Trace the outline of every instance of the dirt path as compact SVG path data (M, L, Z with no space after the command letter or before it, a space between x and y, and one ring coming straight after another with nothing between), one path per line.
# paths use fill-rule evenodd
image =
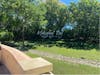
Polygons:
M47 52L45 52L37 50L29 50L29 52L30 52L37 55L41 56L55 59L63 61L70 62L74 63L83 64L95 67L99 67L100 69L100 62L95 61L91 60L84 59L78 58L73 58L60 55Z

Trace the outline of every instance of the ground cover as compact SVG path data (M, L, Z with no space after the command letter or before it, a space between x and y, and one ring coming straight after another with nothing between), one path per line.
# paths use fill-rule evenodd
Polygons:
M70 62L65 62L57 60L44 57L43 58L51 62L52 63L53 63L54 68L53 73L56 74L100 74L100 69L98 68L93 67L85 65L78 64L68 63ZM29 52L26 52L26 54L34 58L36 57L40 57L37 55L35 55Z

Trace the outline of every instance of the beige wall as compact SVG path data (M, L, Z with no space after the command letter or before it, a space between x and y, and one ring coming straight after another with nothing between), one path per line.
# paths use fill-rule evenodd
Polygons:
M21 73L22 75L23 71L21 67L18 63L18 62L10 51L5 48L2 47L2 62L8 69L12 74L20 74ZM9 48L8 47L8 49L9 49Z
M53 69L52 63L51 63L47 61L42 58L35 58L33 59L22 52L16 49L5 45L1 45L2 57L1 62L2 60L2 62L8 69L12 74L37 74L37 75L48 72L51 72Z
M1 49L0 51L0 63L1 61Z

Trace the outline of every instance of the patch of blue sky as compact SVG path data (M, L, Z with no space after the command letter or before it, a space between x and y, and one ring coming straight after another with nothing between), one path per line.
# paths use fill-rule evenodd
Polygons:
M58 0L61 2L65 4L70 4L72 2L78 2L80 0ZM100 1L100 0L97 0L99 1Z
M61 2L65 4L70 4L72 2L77 2L79 0L58 0Z

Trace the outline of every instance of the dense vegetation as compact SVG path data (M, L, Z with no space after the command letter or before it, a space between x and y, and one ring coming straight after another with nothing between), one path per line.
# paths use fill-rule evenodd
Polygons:
M49 31L53 32L58 31L56 30L62 31L62 29L66 24L72 26L72 29L64 29L63 37L59 40L64 39L65 42L73 42L73 44L71 44L71 47L79 45L80 47L88 44L94 46L99 46L99 25L100 7L100 2L97 0L79 0L79 2L75 3L73 3L73 2L68 5L62 4L64 3L59 2L59 0L45 0L47 1L41 0L0 0L0 40L1 42L14 40L15 41L23 41L24 44L24 40L33 40L39 38L37 35L37 32L41 30L44 31Z

